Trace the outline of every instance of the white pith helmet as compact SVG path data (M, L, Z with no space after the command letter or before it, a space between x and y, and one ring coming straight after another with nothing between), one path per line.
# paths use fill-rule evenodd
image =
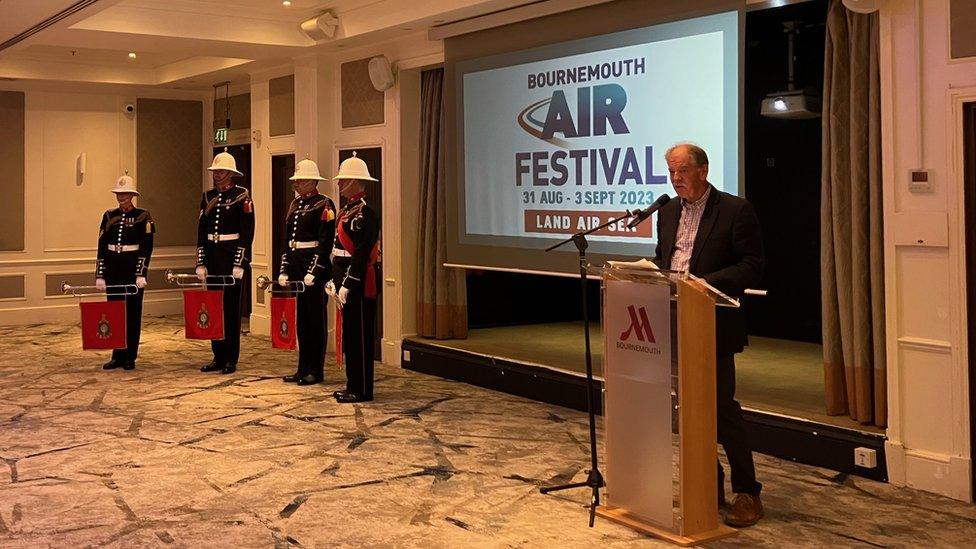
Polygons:
M224 152L218 153L214 158L212 164L208 169L209 171L224 170L229 171L239 176L243 176L243 173L237 170L235 158L227 152L226 147Z
M370 176L366 163L357 157L357 153L354 151L352 156L341 163L339 167L339 172L332 180L352 179L372 181L376 182L378 180Z
M138 197L140 194L137 189L134 179L128 175L128 171L126 170L124 175L118 178L115 188L111 189L113 193L132 193Z
M323 181L327 179L321 176L317 164L308 158L306 154L306 158L297 163L295 172L293 176L289 178L290 181L303 180L310 180Z

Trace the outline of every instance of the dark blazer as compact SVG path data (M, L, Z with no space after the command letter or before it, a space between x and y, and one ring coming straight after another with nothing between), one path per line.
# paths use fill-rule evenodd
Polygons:
M689 273L704 279L708 283L731 297L741 297L746 288L755 287L760 283L764 260L761 230L753 206L743 198L719 191L712 187L704 209L693 247L689 268ZM745 323L741 309L718 308L716 320L716 353L720 356L741 352L747 342ZM672 200L658 211L657 226L657 243L654 260L659 267L669 270L681 213L681 200Z

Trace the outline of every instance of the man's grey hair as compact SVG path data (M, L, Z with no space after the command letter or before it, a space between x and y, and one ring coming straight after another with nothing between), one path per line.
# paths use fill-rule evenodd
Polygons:
M689 155L696 166L707 166L709 163L706 152L700 147L692 143L686 143L677 143L666 150L665 157L666 159L670 158L674 151L680 148L686 149Z

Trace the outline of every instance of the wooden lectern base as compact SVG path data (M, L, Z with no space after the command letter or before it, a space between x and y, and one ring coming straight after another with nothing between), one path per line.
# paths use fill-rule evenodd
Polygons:
M609 506L599 506L596 510L596 515L643 533L660 538L683 547L696 545L735 535L739 532L736 529L720 524L716 529L688 536L684 536L652 524L634 516L622 509Z

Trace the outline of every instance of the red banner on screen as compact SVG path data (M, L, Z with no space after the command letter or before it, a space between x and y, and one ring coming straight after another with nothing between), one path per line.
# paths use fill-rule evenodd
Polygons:
M601 225L623 214L621 211L582 211L560 210L525 210L524 215L524 230L529 233L562 234L569 235ZM652 236L653 219L647 219L633 229L628 229L626 225L629 220L624 219L592 234L602 236L613 236L627 238L648 238Z

